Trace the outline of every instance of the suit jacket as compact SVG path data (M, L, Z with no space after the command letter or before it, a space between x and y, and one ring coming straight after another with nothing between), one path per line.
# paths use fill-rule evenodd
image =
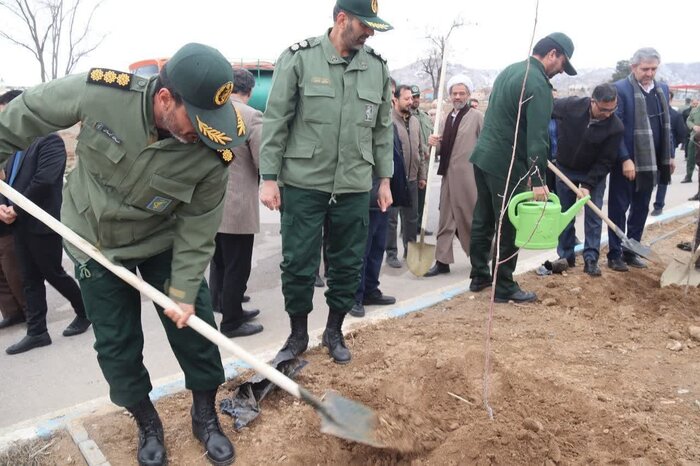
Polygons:
M634 116L635 112L634 99L634 90L631 83L626 77L614 83L618 92L618 100L617 98L618 107L616 113L624 125L624 136L619 148L618 161L621 162L630 159L634 160L634 133L635 125ZM660 86L666 98L669 103L669 90L667 84L655 80L655 86ZM651 91L656 93L656 87ZM673 158L673 153L668 155ZM671 149L669 143L669 150Z
M17 173L11 186L52 216L59 220L62 200L63 178L67 157L64 143L60 136L54 133L48 136L36 139L24 153L17 168ZM11 226L15 229L15 233L22 232L38 234L57 234L34 217L15 206L17 218ZM7 183L11 179L13 165L18 153L14 153L9 159L5 168ZM9 200L4 196L0 195L0 203L10 205Z
M247 130L247 139L245 143L233 148L234 158L228 167L229 175L223 217L218 232L229 234L254 234L259 232L259 174L259 153L261 137L262 119L261 112L241 102L236 96L232 95L231 100L236 109L240 112Z

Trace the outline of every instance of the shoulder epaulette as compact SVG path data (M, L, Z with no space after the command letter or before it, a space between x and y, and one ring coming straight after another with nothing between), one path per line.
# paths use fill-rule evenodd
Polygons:
M103 68L93 68L88 72L87 83L91 84L95 84L126 90L130 90L133 77L135 77L129 73Z
M383 57L377 52L372 48L368 46L365 46L366 51L377 58L385 64L387 63L387 60Z
M290 51L294 53L300 50L312 47L317 45L321 42L315 37L306 39L291 45L289 48Z
M235 155L231 149L227 148L225 149L220 149L216 150L217 154L224 165L227 166L232 162L235 156Z
M215 150L220 159L223 164L227 166L232 162L235 157L234 152L229 148L221 149ZM238 109L234 106L237 122L236 124L237 136L242 137L246 135L246 128L245 123L241 114Z

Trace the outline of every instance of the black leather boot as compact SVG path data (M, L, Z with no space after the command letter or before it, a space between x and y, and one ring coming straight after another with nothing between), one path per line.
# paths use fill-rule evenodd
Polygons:
M147 396L135 405L126 408L132 415L135 419L139 429L139 440L137 452L137 458L139 466L158 466L167 464L167 458L164 443L164 439L163 426L156 410L149 398Z
M346 314L342 312L330 311L328 317L326 328L323 334L322 341L323 346L328 348L329 353L336 363L341 364L346 364L350 362L351 358L351 354L346 346L342 332L342 325Z
M235 450L233 445L223 432L222 432L215 406L216 389L207 391L192 391L193 399L193 403L191 411L192 419L192 429L194 436L205 446L207 459L213 464L219 466L229 465L235 461Z
M285 357L289 358L289 359L297 357L306 351L309 342L308 329L308 317L307 313L302 315L290 315L291 333L281 350L277 353L280 355L285 352Z

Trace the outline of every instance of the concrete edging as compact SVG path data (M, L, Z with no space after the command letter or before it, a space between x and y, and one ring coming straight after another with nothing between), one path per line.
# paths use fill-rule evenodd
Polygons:
M108 466L109 464L97 445L89 436L79 419L89 415L102 414L119 411L123 409L112 404L109 398L105 396L13 425L0 431L0 452L10 448L16 441L26 441L42 437L47 437L59 429L66 428L89 466ZM468 291L468 279L463 282L446 286L428 293L376 311L362 319L349 318L346 322L346 332L368 326L380 321L403 316L451 299ZM150 397L155 401L163 397L185 390L184 376L181 372L171 376L155 380ZM664 223L693 214L698 208L694 202L686 202L657 217L649 217L645 227L659 223ZM536 269L546 260L553 258L552 250L547 250L537 255L519 262L515 274L519 275ZM248 369L248 365L236 357L223 358L224 369L227 380ZM266 361L273 359L282 341L256 352L255 356ZM323 329L310 332L309 347L320 346ZM603 233L601 239L601 247L608 244L608 235ZM576 247L577 254L581 251L583 244Z

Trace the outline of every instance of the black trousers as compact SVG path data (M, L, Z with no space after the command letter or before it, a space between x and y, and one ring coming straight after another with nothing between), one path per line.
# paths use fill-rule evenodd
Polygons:
M74 279L67 274L62 266L62 238L57 234L32 234L19 229L14 231L16 252L21 269L27 306L27 334L34 336L39 335L47 331L46 321L47 309L45 280L69 301L77 316L82 317L86 316L80 288Z
M230 331L240 326L243 322L243 311L241 303L246 289L251 270L251 264L254 240L254 234L231 234L217 233L215 240L216 246L214 255L211 262L209 279L213 308L222 313L221 331Z

